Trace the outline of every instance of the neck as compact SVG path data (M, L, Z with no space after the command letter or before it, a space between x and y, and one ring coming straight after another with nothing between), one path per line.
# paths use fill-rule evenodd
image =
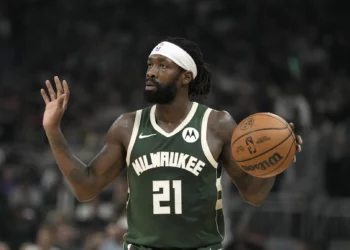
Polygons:
M188 96L187 95L183 97L174 98L176 99L170 104L161 104L163 105L157 104L156 107L155 116L157 120L166 123L172 123L181 122L186 116L189 112L192 106L192 102L190 101Z

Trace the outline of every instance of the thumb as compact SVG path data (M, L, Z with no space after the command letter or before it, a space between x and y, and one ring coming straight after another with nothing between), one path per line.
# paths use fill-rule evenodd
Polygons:
M65 94L64 94L59 97L57 102L59 107L62 107L63 105L64 100L65 96Z

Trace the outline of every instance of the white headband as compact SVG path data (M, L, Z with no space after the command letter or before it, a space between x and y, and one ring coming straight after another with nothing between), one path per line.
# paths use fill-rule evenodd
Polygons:
M153 49L150 55L159 54L157 55L162 55L170 59L174 62L180 67L188 71L192 72L193 76L193 79L195 79L197 75L197 68L195 63L192 57L184 50L178 46L172 43L168 42L161 42Z

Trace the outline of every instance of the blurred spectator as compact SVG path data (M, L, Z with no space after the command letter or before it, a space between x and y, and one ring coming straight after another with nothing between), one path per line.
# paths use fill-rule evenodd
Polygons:
M29 250L59 250L59 249L53 246L54 238L54 233L52 229L48 227L41 227L38 232L36 240L36 244L32 244L28 243L21 246L22 249Z
M294 124L299 132L300 133L304 134L303 131L308 132L310 129L312 124L311 123L312 116L310 104L302 93L298 93L296 83L290 82L285 86L283 93L278 94L275 101L274 113L282 117L288 121L293 121Z
M93 233L87 236L84 246L83 250L96 250L100 249L101 246L105 238L105 236L103 232L93 232Z
M59 249L74 249L75 243L75 234L74 230L70 224L62 222L63 223L59 223L56 227L56 231L55 244Z
M0 242L0 250L10 250L10 249L6 243Z
M117 222L118 223L111 223L107 225L106 230L107 237L99 249L100 250L122 250L123 248L123 237L124 235L127 231L127 227L126 216L122 216Z

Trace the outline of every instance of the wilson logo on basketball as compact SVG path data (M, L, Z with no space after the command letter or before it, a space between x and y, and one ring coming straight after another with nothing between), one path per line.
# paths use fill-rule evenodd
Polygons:
M266 160L263 161L253 165L242 165L242 168L248 171L263 170L265 170L270 167L275 165L280 162L283 158L279 153L274 153L273 155Z

